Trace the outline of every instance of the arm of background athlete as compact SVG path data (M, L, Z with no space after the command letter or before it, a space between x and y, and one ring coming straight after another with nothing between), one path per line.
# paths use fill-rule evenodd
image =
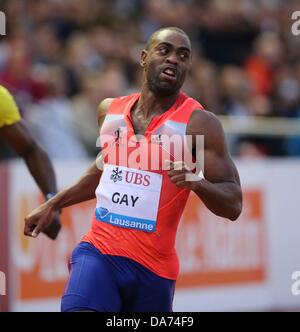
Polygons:
M56 211L65 207L95 198L95 191L98 185L102 173L94 162L84 175L80 178L78 182L66 189L61 191L57 195L34 210L25 218L25 223L24 234L28 236L36 237L49 223L53 214ZM98 122L101 126L103 122L103 116L107 111L113 99L106 99L100 103L98 110Z
M24 122L22 120L12 125L5 126L0 129L0 137L10 145L19 156L23 158L30 172L38 186L43 193L46 199L51 195L55 194L57 191L55 174L53 166L47 154L35 141L32 137ZM48 237L54 240L59 233L61 226L58 212L51 220L52 222L43 231Z
M0 129L0 137L11 146L18 155L24 159L31 174L39 187L45 196L49 193L53 193L57 191L55 175L53 167L51 162L48 156L44 150L35 142L25 124L23 120L22 120L12 125L5 126Z
M204 174L205 178L198 181L183 181L184 174L171 170L170 172L171 180L180 187L184 187L194 191L210 211L219 216L233 220L238 218L242 209L242 194L238 172L230 156L227 148L223 130L221 123L212 113L205 111L195 111L191 117L187 127L187 134L193 136L193 148L195 148L194 144L196 135L204 135Z

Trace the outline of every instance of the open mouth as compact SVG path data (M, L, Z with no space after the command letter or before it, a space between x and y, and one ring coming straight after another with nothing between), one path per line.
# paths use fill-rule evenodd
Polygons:
M167 67L161 71L161 79L170 83L175 84L177 80L177 70L175 68Z
M173 68L168 67L168 68L165 69L161 72L167 76L172 77L170 78L175 78L176 76L176 70Z

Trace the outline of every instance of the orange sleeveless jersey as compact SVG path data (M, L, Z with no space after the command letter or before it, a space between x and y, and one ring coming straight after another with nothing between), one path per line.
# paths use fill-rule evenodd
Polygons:
M104 155L105 167L112 163L111 171L105 179L100 178L100 183L96 191L100 205L105 200L107 195L109 207L117 206L119 213L124 214L129 211L128 205L134 205L138 200L145 199L140 208L144 209L144 214L157 216L145 221L145 229L134 229L117 225L111 218L109 223L100 221L108 221L107 215L110 209L101 207L103 214L96 212L92 222L92 228L81 240L91 243L103 253L107 254L127 257L138 262L161 277L176 280L179 272L179 263L175 248L176 233L178 225L189 195L189 191L178 187L171 182L166 170L161 170L164 159L176 160L176 152L171 149L169 155L162 157L163 143L159 141L161 137L175 135L185 140L186 128L190 117L194 110L204 110L198 102L181 92L172 107L161 115L153 118L146 130L145 137L148 147L145 149L149 163L141 168L141 163L132 166L132 162L128 166L128 156L117 157L113 163L107 161L113 153L108 149ZM133 94L129 96L114 99L109 109L101 129L100 136L111 135L114 147L118 149L124 144L128 145L128 140L135 137L131 119L130 111L139 98L140 94ZM159 176L152 187L153 191L136 191L136 184L148 186L151 175ZM153 157L153 151L160 151L156 170L149 170L149 166ZM143 223L144 219L131 219L126 220L119 223L126 226L135 225L137 220ZM128 147L128 155L138 147L143 151L143 146L138 143L133 147ZM130 168L123 168L123 177L118 178L116 167L124 167ZM119 191L130 189L131 195L127 194L121 195ZM136 176L133 184L134 173L138 173L139 169L147 172ZM99 192L105 183L106 188L99 199ZM126 187L121 181L133 182ZM161 189L159 194L157 181L160 181ZM112 188L119 183L121 190ZM143 196L136 194L143 192ZM106 194L111 190L112 194ZM153 211L156 208L158 212ZM157 200L157 208L155 206Z

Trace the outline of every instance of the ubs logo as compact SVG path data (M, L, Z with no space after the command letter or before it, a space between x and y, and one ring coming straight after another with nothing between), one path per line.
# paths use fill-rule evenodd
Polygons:
M131 183L137 185L141 185L146 187L150 185L150 175L146 175L139 173L130 171L126 171L125 174L125 180L127 183Z
M115 184L118 181L122 181L122 170L118 170L120 169L117 167L116 168L112 170L112 173L110 178Z
M122 173L124 172L118 168L120 167L116 167L116 168L112 170L112 175L111 173L110 179L115 183L123 180L123 175L125 179L126 183L130 184L141 185L146 187L150 185L150 175L146 174L146 175L136 172L130 171L124 171L125 174Z

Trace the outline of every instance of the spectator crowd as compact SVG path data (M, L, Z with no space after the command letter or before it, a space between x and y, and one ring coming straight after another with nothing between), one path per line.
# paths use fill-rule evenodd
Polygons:
M31 131L52 158L69 159L91 157L97 154L96 141L98 134L96 119L97 106L102 99L128 94L139 90L141 81L141 69L139 65L139 54L147 38L157 29L167 26L176 26L185 30L192 40L193 50L193 67L184 86L183 90L196 99L209 111L227 116L286 117L300 122L300 37L292 34L292 13L300 8L300 1L275 0L83 0L0 0L0 10L6 14L7 34L0 37L0 83L10 90L18 103L23 117L28 121ZM247 136L235 137L231 147L233 153L238 156L300 156L300 136ZM1 157L8 157L11 153L1 145Z

